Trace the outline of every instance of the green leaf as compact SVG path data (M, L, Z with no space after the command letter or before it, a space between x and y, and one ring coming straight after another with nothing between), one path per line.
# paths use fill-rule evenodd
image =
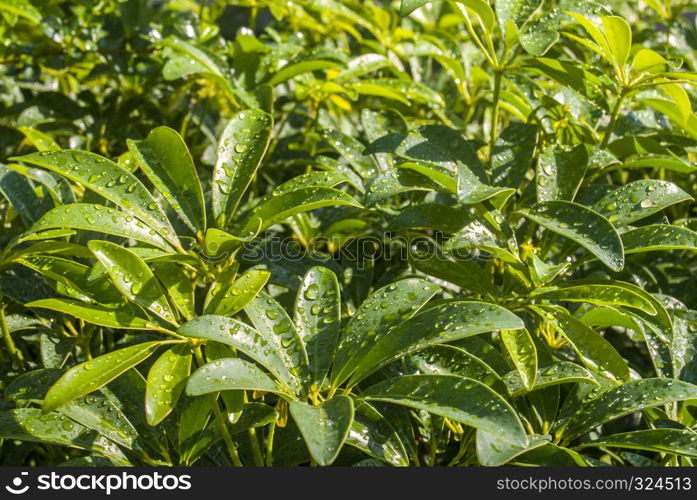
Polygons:
M522 454L545 445L549 442L544 436L530 436L528 445L524 447L515 446L500 439L498 433L492 433L479 430L476 436L476 445L477 457L481 465L489 467L504 465Z
M361 204L351 196L337 189L326 187L307 187L280 194L265 201L253 209L247 216L240 233L245 234L252 231L258 224L258 220L262 220L260 232L273 225L281 222L293 215L318 208L330 206L351 206L360 208Z
M529 332L524 328L520 328L516 330L502 329L500 335L506 349L517 370L519 378L526 389L531 389L536 385L537 366L538 362L537 355L537 350Z
M350 386L354 385L369 374L399 358L415 352L431 345L447 343L467 337L496 330L515 330L524 328L524 323L520 318L503 307L492 304L477 302L451 301L431 307L398 325L393 327L376 341L370 350L360 360L349 382Z
M625 159L621 164L619 163L607 170L614 169L654 168L683 173L691 173L697 170L697 166L691 164L667 155L642 154Z
M401 0L400 4L399 15L402 16L406 16L418 8L422 6L432 2L434 0Z
M312 457L320 465L330 465L337 457L347 437L352 425L354 409L353 400L347 396L339 395L325 401L320 406L314 406L298 401L289 402L289 410L302 435Z
M589 159L588 151L583 144L569 150L554 146L550 146L541 152L537 165L536 176L537 202L560 200L573 201L576 194L584 178Z
M606 217L616 227L622 227L649 216L667 207L680 202L694 199L690 195L671 182L656 180L639 180L624 185L612 191L606 195L593 206L595 210Z
M445 375L454 375L465 378L469 378L480 381L486 385L494 388L501 387L501 381L496 371L474 353L453 345L443 344L445 345L432 345L409 356L408 363L412 365L422 374ZM466 340L472 340L477 338L470 338Z
M338 343L341 329L341 299L339 285L336 275L329 269L322 267L313 267L305 275L296 296L294 314L294 322L297 332L304 343L308 357L311 381L320 387L331 366L332 356Z
M667 68L668 62L658 53L650 49L643 48L635 52L632 63L632 70L637 73L647 72L651 73L663 71Z
M23 18L30 22L30 24L37 25L41 22L42 18L41 12L37 9L27 0L0 0L0 11L5 11Z
M566 302L584 302L602 306L624 306L639 309L651 315L655 315L656 311L651 298L647 298L645 293L633 290L610 280L594 282L590 280L574 280L557 287L543 288L535 290L532 294L535 298L547 300Z
M166 342L153 341L139 344L110 352L89 361L84 362L71 368L53 385L46 395L42 408L42 413L47 413L72 400L101 388L128 370L146 359Z
M332 129L327 129L322 131L322 137L332 149L334 149L361 177L366 178L372 177L376 172L376 165L372 158L364 153L366 148L361 142L354 138Z
M285 82L301 74L315 71L338 68L342 67L342 65L334 61L322 60L310 60L296 63L292 63L285 66L272 76L268 83L270 86L275 86Z
M174 262L156 260L151 264L157 278L165 289L167 296L175 307L184 318L191 319L195 314L195 293L194 284L189 276L185 272L183 267Z
M505 188L489 186L480 182L475 174L467 167L463 165L458 165L457 192L458 201L464 205L481 203L490 199L495 208L500 209L515 192L514 188Z
M542 74L564 86L569 88L584 99L594 105L603 109L607 109L607 104L603 89L604 85L601 79L588 70L581 64L578 61L568 62L550 58L539 57L526 61L527 68Z
M494 391L481 383L471 379L442 375L409 375L386 380L375 385L361 393L361 399L388 402L422 410L480 429L497 434L503 441L520 446L527 446L527 437L520 421L512 407Z
M551 29L547 29L545 25L541 22L536 22L529 26L525 32L519 34L519 42L528 54L535 56L542 56L559 40L560 36L556 30Z
M437 229L449 233L454 233L470 222L470 218L467 213L460 209L446 205L434 203L422 203L409 206L400 211L390 222L389 229L393 231L420 228L428 228Z
M428 300L440 290L438 286L420 278L408 278L393 283L374 292L361 304L355 314L349 321L344 330L343 336L334 354L331 381L335 388L352 374L364 356L382 336L386 334L389 327L407 319L417 312Z
M188 149L181 136L174 130L167 127L157 127L149 133L146 139L138 141L131 140L127 141L128 147L137 163L150 180L194 233L198 231L203 232L206 226L206 221L203 191L192 159Z
M196 396L211 393L229 390L245 390L271 392L284 396L288 396L284 390L256 365L238 358L223 358L207 364L199 368L190 376L186 386L186 391L188 395Z
M245 404L241 414L231 427L230 432L234 435L249 429L258 427L262 427L275 421L279 415L275 409L265 404L252 402ZM231 393L222 392L221 397L226 394Z
M118 403L111 401L112 394L105 390L106 394L98 391L74 400L61 406L58 411L78 423L94 431L116 443L130 450L138 450L142 447L138 441L138 432L118 407Z
M162 70L163 77L167 80L172 80L194 74L198 74L212 80L236 106L238 97L250 107L259 105L255 99L241 88L232 85L228 69L224 61L199 46L189 43L174 36L170 36L157 44L165 48L163 52L166 62Z
M456 0L457 2L463 5L477 15L483 27L489 31L493 31L496 21L494 13L489 4L482 0ZM406 16L418 8L434 1L435 0L402 0L400 4L399 15L402 16Z
M184 388L190 372L192 355L190 346L186 344L177 344L164 353L157 359L148 372L145 396L145 404L146 416L148 424L154 426L159 424L174 408Z
M266 284L271 275L268 271L252 269L243 274L233 281L231 280L226 283L216 281L211 286L204 308L206 314L210 314L226 316L232 316L244 308L253 300Z
M27 126L20 126L16 128L24 134L29 141L40 151L56 151L61 149L52 137L37 129Z
M346 440L346 444L356 447L368 455L396 466L409 466L409 460L407 452L399 434L383 415L371 405L364 401L358 401L354 411L354 417L350 432Z
M221 343L236 348L266 368L281 382L287 386L287 393L299 392L302 384L293 371L297 369L293 364L292 360L296 359L297 352L287 352L285 345L297 346L297 341L293 338L289 344L289 337L295 335L294 330L286 330L277 334L272 330L265 329L260 332L237 320L228 317L208 315L196 318L183 325L179 328L178 333L187 337L204 339ZM264 314L263 303L256 306L260 314ZM276 309L272 308L272 314L276 313Z
M528 171L532 167L533 156L536 146L538 129L536 125L514 122L502 131L496 142L492 154L492 164L494 185L517 189ZM499 6L500 1L497 5L497 11Z
M129 465L128 461L116 444L81 425L57 413L42 414L40 410L32 407L0 411L0 438L10 440L17 440L59 445L93 452L113 459L120 465Z
M409 258L409 262L412 267L422 273L458 286L465 290L485 295L495 293L491 277L474 260L456 259L451 259L440 253L431 252L427 250L425 255L417 255L410 253Z
M524 386L518 371L512 371L503 377L503 381L512 397L516 397L525 394L531 389L535 390L562 384L571 383L584 383L596 386L598 385L592 374L587 370L578 364L564 361L538 368L533 388Z
M265 292L261 292L243 309L257 330L266 338L280 338L280 350L289 372L294 375L292 381L299 379L305 389L309 379L309 365L307 353L303 341L295 327L293 322L285 310L278 302ZM287 385L292 380L284 380Z
M273 119L270 115L260 110L246 110L238 113L229 121L218 140L217 158L213 174L212 197L213 214L219 227L224 228L232 217L241 199L257 170L264 156L270 140Z
M579 22L592 38L596 45L589 42L587 46L608 60L612 64L618 64L612 49L605 35L597 25L590 19L578 13L570 12L568 13ZM577 39L580 41L587 41L584 39Z
M605 35L612 54L620 67L626 64L631 50L632 42L632 33L631 28L627 22L622 18L617 16L605 16L600 18L605 31Z
M564 437L568 440L585 434L594 428L621 417L648 408L675 402L697 398L697 386L689 383L671 379L655 378L648 378L627 382L604 393L599 397L587 403L567 421Z
M168 322L177 326L176 317L168 302L162 287L153 273L145 262L132 251L110 242L93 240L88 243L89 249L93 252L98 261L103 265L114 284L125 297Z
M616 434L609 436L604 436L590 442L581 444L577 448L597 447L634 449L662 453L697 457L697 433L688 430L661 428L663 429L650 429Z
M143 223L127 213L100 205L81 203L77 203L57 207L47 212L31 226L30 233L59 228L67 228L98 232L130 239L134 239L167 251L172 251L172 246L162 237Z
M25 304L27 307L48 309L75 317L89 323L112 328L123 329L148 330L157 327L157 324L147 319L135 316L129 308L117 309L109 309L95 305L80 302L67 299L42 299Z
M575 203L563 201L551 201L540 204L533 210L524 209L520 211L524 216L551 231L571 239L591 252L613 271L621 271L624 266L624 253L621 238L611 223L599 213L591 209Z
M504 233L506 225L502 225L499 229L494 229L491 224L483 219L475 218L453 235L450 239L445 242L443 249L448 252L452 252L462 249L479 249L490 254L495 257L509 263L517 263L521 261L517 255L518 251L514 235L511 232L508 236Z
M596 371L608 377L619 380L629 380L629 370L626 362L611 344L595 331L570 315L563 308L548 306L529 306L569 341L585 366L591 370Z
M659 224L646 226L628 231L621 235L626 254L638 253L654 251L683 250L697 251L697 233L686 228L669 225L664 225Z
M0 195L4 196L12 205L19 214L26 225L30 225L40 217L41 213L41 201L37 196L33 188L26 178L16 172L11 170L4 165L0 163Z
M99 155L85 151L69 150L45 151L15 158L14 160L22 161L42 167L59 174L74 182L78 182L103 197L145 222L149 227L175 246L180 245L175 232L159 205L145 187L134 175L117 164Z
M495 4L495 9L499 24L504 32L509 20L513 21L514 25L519 28L525 24L542 3L541 0L498 0Z

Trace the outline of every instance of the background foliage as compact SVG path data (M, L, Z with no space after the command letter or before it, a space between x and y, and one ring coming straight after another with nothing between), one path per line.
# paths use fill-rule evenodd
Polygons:
M0 459L3 465L243 465L691 465L697 454L697 258L697 221L693 202L697 153L695 4L687 0L606 1L548 0L257 1L1 0L0 213L0 387Z

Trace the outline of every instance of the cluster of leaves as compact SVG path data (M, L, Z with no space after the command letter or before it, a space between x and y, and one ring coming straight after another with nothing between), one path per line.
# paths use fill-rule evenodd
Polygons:
M696 36L691 0L474 0L442 1L275 0L142 2L138 0L0 0L2 87L0 102L0 334L0 459L3 464L148 465L691 465L697 456L697 223L693 195L697 187Z

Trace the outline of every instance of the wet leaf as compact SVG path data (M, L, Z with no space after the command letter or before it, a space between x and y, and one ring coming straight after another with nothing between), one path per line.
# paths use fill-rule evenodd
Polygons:
M474 380L454 376L438 375L414 375L393 378L376 384L363 392L361 397L370 401L384 401L426 411L483 430L497 434L503 441L520 446L526 446L527 438L519 419L511 406L495 392L486 386Z
M539 314L562 335L569 341L585 366L591 370L599 372L606 376L620 380L629 380L629 370L626 362L609 342L596 332L573 317L561 308L548 306L530 306L533 310Z
M693 199L690 195L671 182L655 180L640 180L622 186L605 196L594 205L595 210L606 217L615 227L622 227L647 217L671 205L684 201Z
M552 201L540 204L533 210L521 210L523 215L549 230L573 240L591 252L613 271L621 271L624 266L624 252L621 240L617 232L610 222L599 213L576 203L561 201Z
M620 448L642 450L663 453L697 457L697 435L694 431L675 429L649 429L617 434L601 437L596 440L586 443L582 443L579 448L593 447Z
M189 378L186 387L187 394L194 396L229 390L245 390L271 392L286 395L285 391L257 366L249 362L236 358L223 358L199 367Z
M339 284L335 274L329 269L322 267L313 267L306 273L296 296L294 312L294 323L297 331L305 346L308 358L311 382L320 387L331 366L332 356L338 343L341 329L341 300Z
M423 279L410 278L396 282L374 292L361 304L356 312L344 329L339 345L334 353L334 358L331 378L332 384L336 386L348 378L354 371L365 355L379 339L385 335L390 327L411 317L434 295L441 289L437 286Z
M514 330L502 329L500 333L503 342L513 363L516 367L520 381L526 389L532 389L536 384L537 368L538 364L537 351L529 332L524 328Z
M148 424L154 426L159 424L174 408L184 388L190 372L192 355L190 346L183 344L174 346L164 353L157 359L148 372L145 396L145 409Z
M556 385L571 383L585 383L597 386L597 382L590 372L581 366L572 362L561 361L538 369L533 389L535 390ZM512 371L502 378L510 394L514 397L527 393L531 388L524 386L519 373L516 371Z
M125 212L95 204L75 203L54 208L44 214L30 228L31 232L44 231L59 228L68 228L99 232L125 238L129 238L146 243L167 251L172 251L172 246L153 229L151 229L142 222Z
M75 366L66 372L51 388L46 395L42 409L42 413L47 413L74 399L94 391L104 386L120 375L149 357L161 346L164 342L147 342L113 351Z
M634 229L626 232L621 235L626 254L640 253L654 251L684 250L697 251L697 233L688 229L670 225L663 225L657 224Z
M288 337L296 333L290 329L277 334L272 330L265 329L258 331L240 321L222 316L207 315L196 318L181 326L177 332L181 335L192 338L198 338L218 342L236 348L270 371L276 378L287 386L289 392L299 391L301 387L301 382L293 371L294 366L290 361L293 354L286 352L286 346L291 341L295 346L295 340ZM259 314L265 314L262 308Z
M353 419L354 406L351 397L339 395L325 401L320 405L314 406L298 401L292 401L289 405L290 413L295 421L314 460L320 465L330 465L337 457L349 433Z
M232 316L248 305L264 287L270 276L270 272L263 270L251 270L243 274L233 281L232 278L228 283L222 282L215 282L211 285L206 302L204 307L206 314L210 314L226 316Z
M175 232L159 205L141 182L134 175L117 164L103 157L90 152L73 150L63 150L59 151L44 151L13 159L36 165L61 175L72 181L78 182L140 219L149 227L169 242L175 245L180 245Z
M41 410L32 408L21 408L0 412L0 436L4 439L12 439L54 444L90 451L113 459L120 465L128 465L128 461L117 445L107 439L71 420L56 413L42 414Z
M87 245L106 270L114 284L126 298L155 314L169 323L177 325L176 317L168 302L163 289L154 274L143 260L130 250L110 242L93 240Z
M567 440L585 434L594 428L628 414L652 407L666 404L672 402L697 398L697 386L689 383L670 379L656 378L646 378L648 379L635 380L625 383L606 392L586 405L568 420L564 436Z
M156 326L157 324L147 319L135 316L129 308L111 309L67 299L42 299L25 304L27 307L48 309L70 315L89 323L112 328L147 330Z
M397 359L434 344L441 344L461 339L466 337L496 330L512 330L524 328L523 321L505 308L491 304L476 302L452 301L429 308L398 325L393 327L376 341L373 346L360 360L348 385L353 385L381 367Z
M224 228L232 217L241 199L257 170L263 158L269 143L271 130L273 121L270 115L260 110L248 110L240 112L229 121L219 138L216 163L213 174L212 197L213 213L218 227Z
M205 230L206 224L206 218L203 191L192 158L181 136L175 131L167 127L158 127L151 131L145 140L137 141L128 140L128 146L135 160L150 180L194 233Z

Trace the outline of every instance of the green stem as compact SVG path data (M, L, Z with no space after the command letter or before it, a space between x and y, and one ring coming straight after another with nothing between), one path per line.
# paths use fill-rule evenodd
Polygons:
M501 86L502 74L502 70L495 70L494 75L493 100L490 131L489 152L490 166L493 162L493 154L495 145L498 135L498 125L499 105Z
M218 427L221 434L230 458L235 467L239 467L243 466L235 445L227 428L226 418L222 413L218 404L217 394L213 402L213 409ZM194 350L195 356L199 366L203 366L205 362L200 346L197 346Z
M610 123L609 123L600 146L600 149L605 149L607 146L620 114L622 107L623 102L626 96L626 92L622 90L619 95L612 112Z
M267 437L266 450L266 464L269 468L273 465L273 445L275 433L276 423L275 421L270 424L268 433Z
M12 358L16 360L19 364L23 362L23 356L21 352L17 349L8 327L5 314L5 309L4 305L0 305L0 330L5 341L6 346Z
M235 467L240 467L243 465L240 459L235 445L228 431L225 416L222 414L217 399L213 403L213 408L215 415L217 424L221 433L230 458Z
M252 450L254 461L256 466L260 467L264 466L264 460L259 443L256 430L256 429L252 427L248 429L248 434ZM244 403L246 404L248 401L247 396L245 391L244 396Z

